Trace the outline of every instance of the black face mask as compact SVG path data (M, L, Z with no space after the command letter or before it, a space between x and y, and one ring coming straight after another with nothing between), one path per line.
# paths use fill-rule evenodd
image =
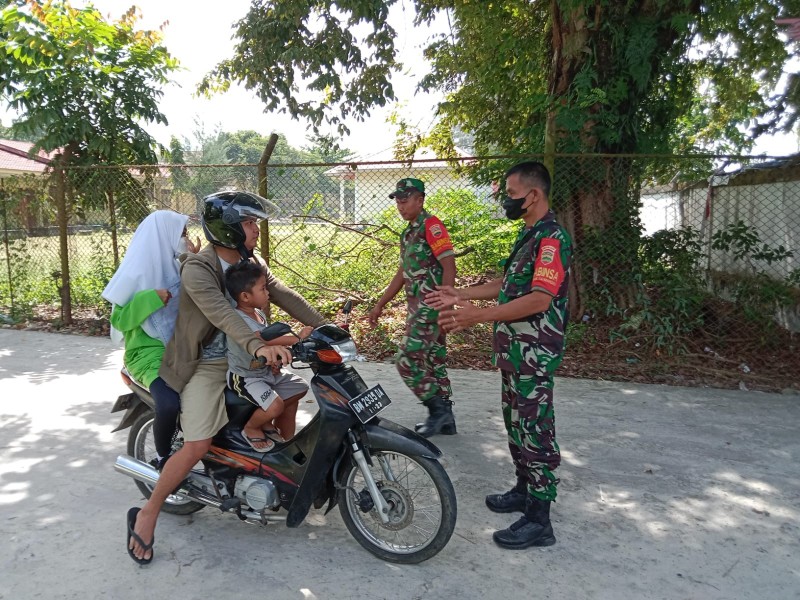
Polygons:
M522 208L522 204L525 202L527 195L526 196L516 199L506 196L502 203L502 206L505 211L505 214L508 219L515 220L520 219L525 213L527 209Z

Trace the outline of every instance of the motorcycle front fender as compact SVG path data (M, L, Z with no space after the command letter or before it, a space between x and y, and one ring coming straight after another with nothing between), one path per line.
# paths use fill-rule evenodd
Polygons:
M397 451L407 455L413 455L438 460L442 455L441 450L430 441L416 433L398 424L386 419L377 420L369 422L364 427L366 433L368 446L374 451Z

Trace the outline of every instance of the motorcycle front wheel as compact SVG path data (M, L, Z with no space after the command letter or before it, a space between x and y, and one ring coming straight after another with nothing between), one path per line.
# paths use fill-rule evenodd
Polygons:
M343 476L343 487L338 490L338 502L341 515L349 531L364 548L381 559L402 564L416 564L435 556L448 542L454 530L457 513L455 492L446 471L436 460L389 451L380 451L373 454L370 471L389 508L388 522L384 523L379 516L359 467L354 462Z
M128 454L138 460L149 464L156 457L156 453L152 429L154 421L154 413L149 411L142 414L136 419L131 427L128 439ZM201 510L206 505L191 500L182 494L173 494L168 496L161 510L170 514L187 515ZM136 480L135 483L144 496L149 499L153 488L147 484ZM181 432L177 431L173 439L173 452L181 446L183 441Z

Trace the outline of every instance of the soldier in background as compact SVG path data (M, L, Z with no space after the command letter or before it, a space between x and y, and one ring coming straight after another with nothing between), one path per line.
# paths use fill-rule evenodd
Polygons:
M525 162L512 167L506 174L506 193L503 205L508 219L524 219L524 224L504 266L504 276L481 285L460 289L442 287L425 298L431 307L443 309L439 316L439 324L447 331L457 331L481 322L494 322L493 353L494 364L501 370L502 386L501 402L511 456L516 470L517 483L508 493L487 495L486 504L490 510L501 513L521 511L524 515L508 528L494 533L493 539L501 547L513 549L552 545L556 541L549 518L551 502L555 500L558 480L553 473L560 463L560 452L556 442L553 406L553 373L563 358L565 329L568 320L567 301L572 245L570 237L549 208L550 175L540 162ZM496 299L497 305L480 309L468 301Z
M375 327L385 305L404 287L408 306L405 335L402 339L396 359L396 367L404 382L428 409L429 415L425 422L416 425L417 432L425 437L440 433L450 435L457 433L452 411L451 390L446 367L446 346L445 333L437 323L438 311L424 304L424 297L441 285L450 287L454 285L456 269L452 242L443 223L424 209L425 192L424 183L418 179L407 178L399 181L389 197L395 200L398 212L408 225L401 235L401 250L400 265L394 277L375 306L368 314L370 324Z

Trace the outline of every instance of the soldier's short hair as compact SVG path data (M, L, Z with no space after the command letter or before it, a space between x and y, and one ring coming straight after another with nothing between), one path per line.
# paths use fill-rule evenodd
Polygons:
M541 162L535 161L526 161L515 165L508 170L504 176L507 178L512 175L517 174L522 181L531 185L539 188L544 192L545 196L549 198L551 183L550 175L547 169Z
M240 296L244 292L251 292L254 286L260 277L266 275L266 269L259 263L243 260L227 268L225 272L225 284L229 293L234 300L238 301Z

